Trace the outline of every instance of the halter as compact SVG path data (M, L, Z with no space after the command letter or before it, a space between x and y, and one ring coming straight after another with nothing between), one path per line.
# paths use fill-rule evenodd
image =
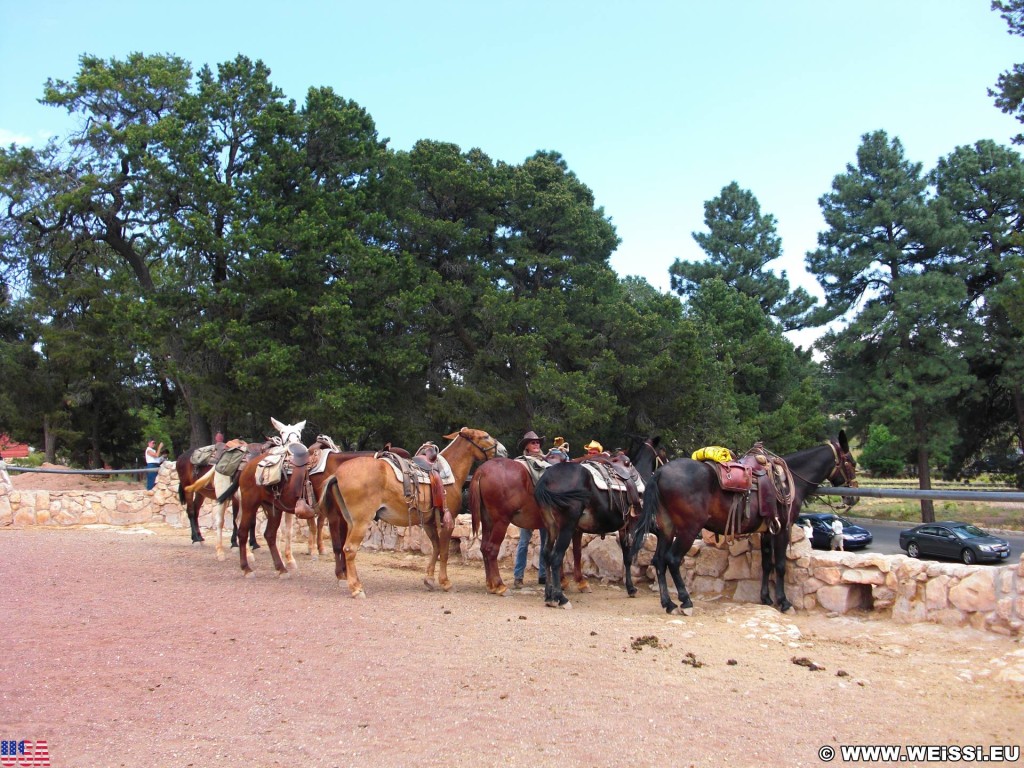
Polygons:
M467 441L484 455L485 460L493 458L497 455L497 451L498 441L492 437L493 444L486 448L476 443L475 440L465 435L461 429L456 438L457 439L461 437Z
M654 453L654 469L656 470L663 466L666 462L661 458L662 457L649 439L642 443L649 448Z

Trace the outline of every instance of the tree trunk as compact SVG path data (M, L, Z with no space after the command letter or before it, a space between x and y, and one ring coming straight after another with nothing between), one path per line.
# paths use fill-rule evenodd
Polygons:
M919 415L914 417L918 431L918 485L923 490L932 490L932 471L930 465L930 457L923 427L923 418ZM921 499L921 522L935 522L935 503L930 499Z
M56 437L52 429L50 417L47 413L43 418L43 434L44 458L47 463L56 463L55 453L56 441Z

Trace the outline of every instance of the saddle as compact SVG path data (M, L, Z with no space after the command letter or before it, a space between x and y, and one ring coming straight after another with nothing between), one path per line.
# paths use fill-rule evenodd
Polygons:
M628 515L634 515L637 509L641 506L643 485L638 473L624 453L620 452L613 456L598 455L585 458L581 463L589 469L597 471L605 483L612 501L621 501L621 495L617 499L611 496L613 490L625 493L626 505L621 509L624 521Z
M271 449L268 455L261 459L256 468L254 478L257 485L273 488L274 506L285 512L293 512L299 519L312 519L315 515L312 485L309 480L310 450L300 443L291 443L286 446L277 446ZM302 472L302 491L296 500L293 509L288 509L280 500L282 492L281 484L296 472Z
M563 459L553 456L550 453L544 457L522 456L516 457L514 460L520 463L527 469L535 486L539 481L544 471L555 463L560 463Z
M726 529L727 534L738 532L743 522L756 515L771 532L778 531L783 520L788 521L793 498L793 479L787 464L782 458L767 451L758 441L739 461L717 461L705 458L704 463L712 468L722 490L734 494Z
M423 524L425 510L420 507L417 489L421 485L429 485L430 510L434 513L436 521L440 526L442 515L446 526L452 518L446 504L446 495L444 487L446 477L451 477L451 470L433 443L427 443L419 449L415 455L407 458L392 450L385 450L376 454L376 458L387 461L393 468L397 477L403 484L403 492L411 517L414 510L419 513L421 525Z

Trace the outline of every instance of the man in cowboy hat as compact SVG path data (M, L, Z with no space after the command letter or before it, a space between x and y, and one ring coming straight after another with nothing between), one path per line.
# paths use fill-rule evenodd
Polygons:
M592 441L583 447L586 452L585 456L595 456L603 453L603 446L595 440L590 440Z
M543 454L541 447L542 442L545 438L537 435L533 430L527 432L519 442L518 447L521 457L543 458Z

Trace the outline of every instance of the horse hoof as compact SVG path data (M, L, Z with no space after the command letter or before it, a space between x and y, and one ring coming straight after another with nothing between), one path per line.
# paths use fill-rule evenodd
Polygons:
M680 609L681 614L688 617L693 615L694 610L692 606Z
M593 591L588 582L578 586L578 591L581 593L590 593Z
M247 579L255 579L256 575L254 571L250 571L245 573L244 574L244 578Z
M567 601L559 606L559 607L565 610L572 610L573 608L571 601L565 600Z
M450 582L442 584L442 589L443 591L448 592L452 591L454 585Z
M365 591L361 589L351 595L355 599L366 599Z
M548 607L556 608L560 607L558 601L556 600L545 600L545 605Z
M279 579L290 579L292 575L290 571L285 570L283 571L278 571L276 572Z
M202 546L203 542L202 540L194 540L191 542L193 546Z
M311 553L310 556L312 561L318 561L320 556L316 553Z
M218 552L216 555L216 559L221 562L225 561L225 554L222 552Z
M434 580L426 578L422 581L429 591L434 591L437 589L437 585Z

